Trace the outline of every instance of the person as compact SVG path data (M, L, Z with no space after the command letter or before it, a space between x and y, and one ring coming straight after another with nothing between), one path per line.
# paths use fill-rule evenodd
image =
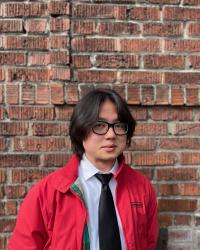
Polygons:
M156 195L153 187L147 177L126 164L123 152L130 144L135 128L136 123L129 110L126 102L113 90L104 90L96 89L85 95L78 103L74 109L70 123L69 133L72 144L73 154L66 165L45 177L29 191L20 208L15 228L8 244L8 250L38 250L42 249L49 250L148 250L155 250L158 234L157 207Z

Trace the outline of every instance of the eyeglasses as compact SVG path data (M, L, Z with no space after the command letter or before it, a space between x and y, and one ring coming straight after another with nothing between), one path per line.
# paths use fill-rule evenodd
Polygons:
M108 131L111 126L113 130L116 135L123 135L127 134L128 130L128 124L121 122L109 123L105 121L97 121L97 123L96 121L92 127L92 131L96 134L101 135L105 135Z

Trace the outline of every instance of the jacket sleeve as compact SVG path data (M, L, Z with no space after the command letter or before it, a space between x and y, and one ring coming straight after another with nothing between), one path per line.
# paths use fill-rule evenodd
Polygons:
M148 244L148 250L155 250L156 248L158 237L159 227L158 223L157 210L157 204L156 195L154 189L150 183L150 195L148 207L147 216L147 224L148 240L147 238Z
M19 210L15 228L13 233L9 241L8 246L8 250L39 250L43 250L48 238L48 235L46 227L47 223L44 221L47 221L47 215L44 208L44 199L40 193L38 186L36 186L30 191L24 200Z

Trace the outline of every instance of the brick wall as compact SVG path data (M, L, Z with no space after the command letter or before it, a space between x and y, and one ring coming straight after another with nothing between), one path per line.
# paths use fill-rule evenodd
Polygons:
M1 0L0 5L0 200L0 249L6 249L6 242L14 227L17 210L30 187L48 173L61 166L68 160L70 153L70 141L68 135L69 118L78 99L91 89L101 87L112 88L119 92L128 101L131 110L138 123L132 144L125 154L127 161L147 175L155 186L158 194L160 227L164 233L163 240L168 250L200 250L200 186L199 182L200 146L200 32L200 0L112 0L74 1L55 0L25 1L21 0L11 1Z

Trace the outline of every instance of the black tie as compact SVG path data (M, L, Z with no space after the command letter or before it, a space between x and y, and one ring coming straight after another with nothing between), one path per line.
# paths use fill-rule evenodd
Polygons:
M99 238L100 250L121 250L121 244L119 230L116 213L113 199L111 191L108 184L110 180L112 177L112 173L108 174L95 174L95 175L102 184L100 199L99 204Z

